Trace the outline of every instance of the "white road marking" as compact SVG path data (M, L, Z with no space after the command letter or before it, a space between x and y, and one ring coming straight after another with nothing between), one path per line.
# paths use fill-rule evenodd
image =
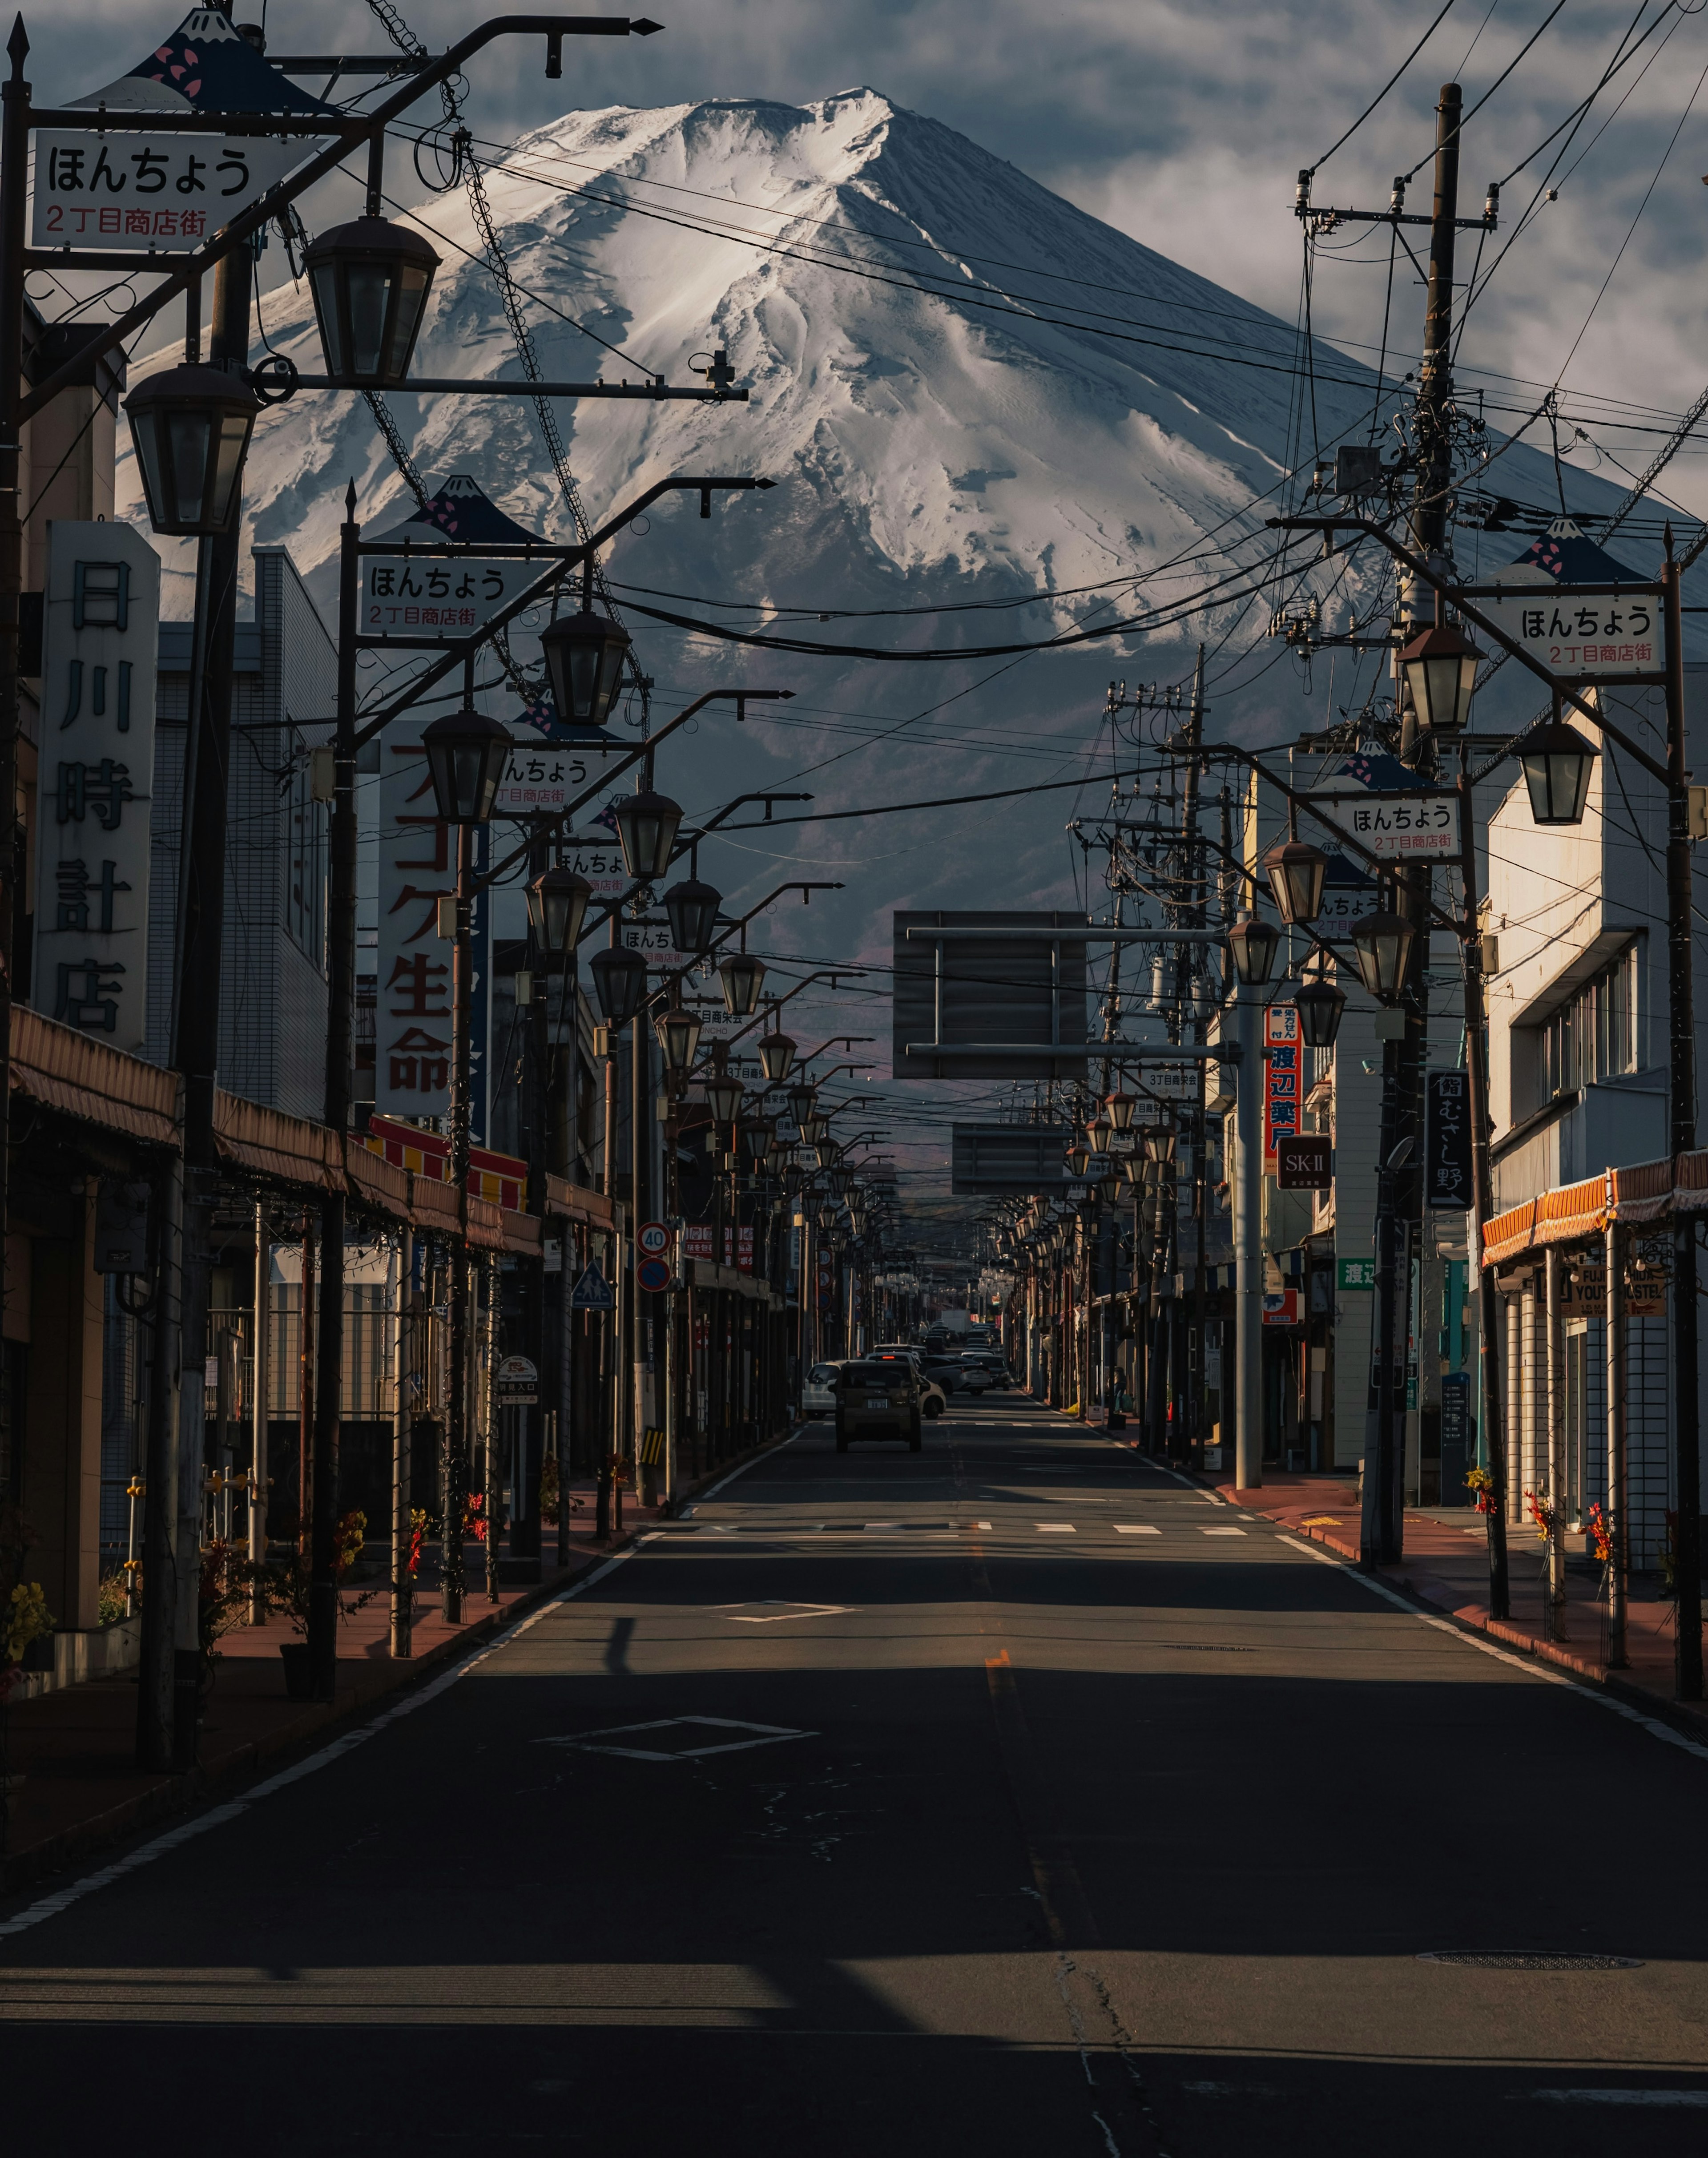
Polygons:
M1508 2093L1512 2099L1527 2099L1545 2102L1611 2105L1628 2107L1708 2108L1708 2092L1669 2089L1647 2090L1587 2088L1550 2089Z
M758 1599L756 1603L775 1606L770 1609L758 1609L751 1603L707 1608L714 1613L731 1622L759 1624L812 1616L846 1614L853 1610L853 1607L795 1603L782 1599Z
M1168 1476L1201 1500L1218 1506L1228 1504L1218 1493L1205 1489L1164 1464L1150 1460L1147 1465Z
M393 1723L426 1705L501 1649L532 1628L558 1607L582 1594L652 1541L659 1532L650 1531L637 1539L636 1545L616 1554L446 1671L426 1683L367 1724L343 1734L305 1759L254 1786L244 1798L222 1805L152 1840L112 1863L38 1901L0 1925L0 1939L20 1933L48 1919L85 1896L117 1881L198 1836L245 1814L256 1801L284 1789L336 1761Z
M1034 1523L1036 1532L1044 1533L1072 1534L1077 1532L1073 1524L1053 1523Z
M1241 1527L1200 1527L1200 1533L1209 1536L1244 1536L1247 1532Z
M1333 1567L1399 1609L1401 1613L1517 1670L1534 1680L1561 1687L1635 1724L1662 1741L1703 1760L1708 1760L1708 1748L1610 1694L1508 1650L1448 1619L1427 1613L1383 1582L1313 1544L1283 1534L1275 1539L1323 1564Z
M1115 1533L1127 1535L1143 1534L1147 1535L1159 1535L1161 1531L1158 1526L1152 1525L1130 1525L1115 1524Z
M756 1748L818 1733L806 1730L702 1715L668 1717L583 1734L536 1738L535 1743L656 1762L672 1763ZM593 1742L643 1732L679 1728L691 1725L761 1734L746 1739L668 1752L661 1750Z

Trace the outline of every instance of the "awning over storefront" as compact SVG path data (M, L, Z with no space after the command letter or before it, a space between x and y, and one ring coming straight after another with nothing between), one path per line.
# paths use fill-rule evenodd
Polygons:
M153 1144L175 1148L178 1143L178 1076L16 1004L11 1010L11 1080L13 1089L60 1113Z
M1642 1226L1680 1213L1708 1212L1708 1150L1609 1170L1592 1178L1550 1190L1494 1218L1484 1229L1484 1265L1504 1265L1533 1251L1588 1241L1603 1234L1609 1219L1626 1226Z
M613 1227L612 1202L604 1195L575 1185L564 1178L548 1172L546 1179L546 1214L607 1231Z
M221 1092L216 1094L214 1110L215 1144L220 1157L268 1178L297 1186L336 1191L348 1188L338 1136L328 1128Z

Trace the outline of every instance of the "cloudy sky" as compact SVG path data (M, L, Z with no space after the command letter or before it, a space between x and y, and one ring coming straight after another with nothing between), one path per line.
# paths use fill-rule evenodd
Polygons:
M1044 10L1019 0L872 0L835 9L782 0L656 0L665 34L650 39L572 45L561 83L545 82L537 41L505 41L473 65L470 113L484 132L516 132L573 105L658 104L726 95L805 101L863 82L949 123L1095 214L1290 318L1298 306L1302 251L1291 205L1297 168L1318 161L1400 65L1432 19L1437 0L1220 0L1217 7L1062 0ZM1708 210L1708 19L1664 0L1454 0L1416 62L1316 179L1318 201L1380 208L1394 173L1422 165L1410 199L1427 209L1433 101L1442 80L1460 80L1469 103L1494 92L1465 130L1463 208L1475 211L1489 179L1503 179L1503 232L1484 247L1482 270L1494 271L1476 305L1461 354L1465 388L1517 376L1534 402L1563 374L1564 444L1585 468L1641 467L1669 415L1689 407L1708 374L1698 256ZM147 35L173 26L173 0L68 0L30 21L37 94L59 96L95 85L90 52L135 60ZM1374 359L1382 336L1389 249L1355 232L1324 245L1313 294L1316 326ZM275 50L380 50L385 37L358 0L271 0L266 31ZM408 0L410 27L436 48L477 12L451 0ZM1415 338L1422 295L1403 255L1394 276L1390 354ZM1669 475L1676 498L1708 512L1708 472L1687 453ZM1639 47L1573 128L1569 117L1626 44ZM1538 188L1545 195L1512 237Z

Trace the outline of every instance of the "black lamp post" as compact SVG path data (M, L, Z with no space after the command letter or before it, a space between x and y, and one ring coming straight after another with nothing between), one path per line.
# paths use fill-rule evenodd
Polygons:
M1111 1134L1111 1127L1100 1118L1094 1118L1086 1126L1085 1134L1086 1144L1092 1155L1102 1156L1107 1153Z
M1592 762L1599 752L1576 731L1557 719L1526 736L1520 752L1534 822L1540 825L1577 825L1584 815Z
M1280 937L1275 927L1259 916L1246 915L1236 921L1226 934L1240 983L1248 987L1263 986L1270 980Z
M615 700L631 642L627 631L613 621L586 607L575 615L556 618L540 633L540 643L559 718L568 725L603 727Z
M643 955L626 947L616 946L596 953L590 964L595 994L607 1026L619 1030L633 1020L646 999L648 984L648 966Z
M679 803L648 788L619 800L611 806L627 874L633 881L650 883L668 871L683 813Z
M505 728L469 706L431 724L422 735L438 816L457 829L453 969L452 1068L449 1117L450 1179L463 1231L452 1242L449 1322L452 1398L447 1422L444 1527L441 1544L442 1611L447 1623L461 1623L464 1596L463 1540L472 1426L472 1261L465 1229L471 1137L472 1000L472 830L488 819L512 741ZM496 1492L488 1489L488 1537L497 1535Z
M1404 985L1415 933L1413 924L1401 915L1383 909L1360 918L1352 933L1355 958L1365 989L1384 1004L1397 1000Z
M576 873L560 868L545 871L527 887L528 918L540 948L551 957L560 957L574 950L579 940L592 886Z
M125 401L152 529L162 535L213 536L229 529L239 500L241 471L260 403L235 374L217 368L185 365L169 369L142 381Z
M672 885L663 895L663 903L670 924L673 944L677 952L697 956L708 950L715 934L717 917L723 896L710 885L693 876Z
M750 1017L756 1009L766 973L763 960L744 951L729 954L720 963L719 972L727 1014L735 1017Z
M403 386L440 258L421 235L375 216L366 216L333 229L309 244L304 256L328 374L379 390Z

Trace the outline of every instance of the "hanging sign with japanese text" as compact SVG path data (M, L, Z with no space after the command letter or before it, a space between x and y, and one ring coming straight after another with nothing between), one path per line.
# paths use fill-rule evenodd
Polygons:
M388 726L383 736L379 845L379 927L374 1081L376 1108L382 1113L415 1119L443 1117L449 1113L452 1054L452 942L439 936L439 901L455 896L457 847L456 830L438 819L418 721ZM485 1137L487 1092L484 1020L490 981L486 954L489 906L483 893L474 903L471 1131L476 1139Z
M1428 1206L1468 1210L1473 1204L1468 1073L1462 1070L1441 1070L1427 1073L1427 1103L1425 1202Z
M160 576L159 557L130 524L56 519L50 524L44 621L33 1001L40 1010L133 1054L143 1052L147 1035L147 927Z
M1588 538L1571 519L1556 518L1518 560L1495 573L1488 583L1468 587L1478 608L1551 674L1571 682L1660 674L1664 666L1664 626L1659 597L1641 576Z
M31 244L40 248L92 249L148 255L190 252L253 204L321 147L315 139L241 137L225 141L217 135L98 132L42 131L36 134Z
M1336 788L1331 792L1314 792L1308 798L1312 807L1351 836L1370 854L1385 860L1452 862L1458 859L1456 798L1451 792L1391 791L1371 787Z
M1279 1139L1298 1133L1303 1091L1303 1051L1297 1009L1293 1004L1276 1003L1266 1007L1264 1016L1265 1057L1263 1145L1265 1169L1275 1173Z

